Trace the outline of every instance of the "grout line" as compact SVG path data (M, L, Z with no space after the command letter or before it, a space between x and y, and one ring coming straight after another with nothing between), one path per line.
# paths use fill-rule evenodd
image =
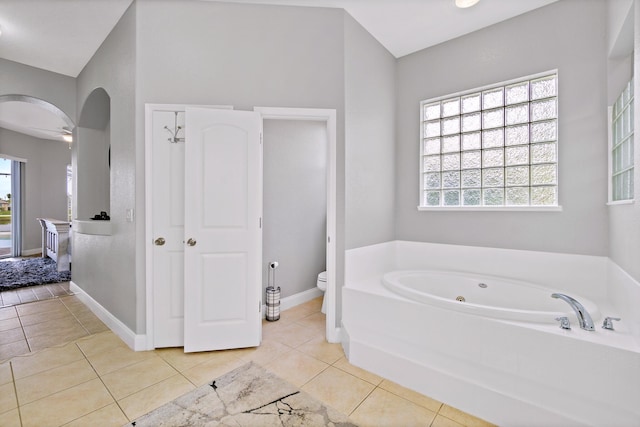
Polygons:
M20 424L20 426L23 426L22 416L20 406L21 406L18 398L18 394L17 390L15 377L13 369L13 364L11 360L10 359L9 363L14 391L14 393L16 401L16 410L17 408Z

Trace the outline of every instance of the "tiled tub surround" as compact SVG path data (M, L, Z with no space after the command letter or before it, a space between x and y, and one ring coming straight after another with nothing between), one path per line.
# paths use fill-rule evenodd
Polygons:
M394 241L346 251L346 285L343 291L343 321L344 345L351 363L499 425L595 425L635 426L640 418L640 321L640 313L632 307L640 301L640 286L608 258L587 256L398 241ZM523 280L547 287L549 291L583 295L596 303L602 315L594 318L595 332L583 331L574 321L571 330L562 330L557 325L493 319L449 310L409 300L386 289L381 282L382 275L391 270L449 270ZM602 316L622 317L613 331L601 329Z

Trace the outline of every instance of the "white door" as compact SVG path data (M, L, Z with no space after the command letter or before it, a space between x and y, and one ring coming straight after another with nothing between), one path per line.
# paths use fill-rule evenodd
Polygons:
M183 346L184 338L184 325L183 321L184 305L184 216L185 206L184 201L185 145L184 140L174 142L169 140L171 134L164 128L174 129L176 123L184 128L184 112L153 110L152 115L152 180L153 184L151 197L153 217L152 224L152 256L153 294L154 347L176 347Z
M186 107L185 191L184 304L184 350L188 352L257 346L261 339L261 257L262 241L261 224L262 206L261 115L254 112L226 111Z

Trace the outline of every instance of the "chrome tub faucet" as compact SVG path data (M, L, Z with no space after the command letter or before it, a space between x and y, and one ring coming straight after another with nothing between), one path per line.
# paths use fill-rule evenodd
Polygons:
M594 325L593 321L591 317L583 305L573 298L567 295L559 293L553 293L550 297L560 299L568 303L574 311L578 319L579 324L582 329L590 331L594 331Z

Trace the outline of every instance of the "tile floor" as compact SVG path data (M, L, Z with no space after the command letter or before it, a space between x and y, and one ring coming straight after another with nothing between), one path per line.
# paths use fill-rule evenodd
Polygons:
M40 301L73 294L69 289L70 283L68 282L62 282L62 283L25 287L14 290L0 292L0 307L7 307L36 301Z
M0 363L12 357L41 350L58 344L67 342L99 332L109 330L78 298L68 293L68 284L58 284L56 289L51 285L38 286L39 290L31 290L35 294L40 294L44 299L44 291L50 292L50 287L61 296L30 303L0 307ZM3 291L0 296L7 293Z
M64 344L62 335L58 345L0 363L0 425L5 426L120 426L251 360L261 365L327 404L346 414L359 426L432 426L436 427L489 426L486 422L351 365L346 359L340 345L327 343L324 338L325 316L320 312L321 298L281 312L280 321L263 323L263 343L257 348L186 354L179 347L145 352L132 352L113 332L85 329L89 335ZM61 304L82 324L81 303L71 295L53 300L43 309L45 301L12 308L18 317L52 313L56 318L46 322L55 325L64 310L54 304ZM25 329L26 341L30 342Z

